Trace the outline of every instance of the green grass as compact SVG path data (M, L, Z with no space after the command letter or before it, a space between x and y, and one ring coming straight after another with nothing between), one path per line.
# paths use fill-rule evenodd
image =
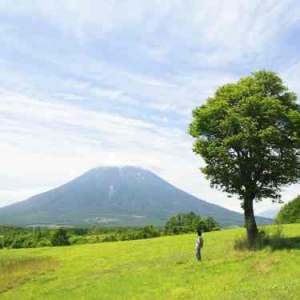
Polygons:
M299 299L300 275L300 247L295 241L295 237L300 236L300 225L284 225L283 232L285 237L294 241L294 243L282 250L275 250L268 247L259 251L234 251L234 241L244 235L244 229L235 229L208 233L204 234L203 262L194 261L194 253L195 235L188 235L165 237L147 240L47 248L10 250L0 250L0 299L23 299L53 299L66 300L85 299L210 299ZM269 226L268 231L275 230Z
M29 281L35 276L45 274L43 273L47 271L52 270L56 267L55 259L48 257L20 257L16 258L6 257L1 257L0 264L0 293L7 291L14 288L19 285L23 284L27 281Z

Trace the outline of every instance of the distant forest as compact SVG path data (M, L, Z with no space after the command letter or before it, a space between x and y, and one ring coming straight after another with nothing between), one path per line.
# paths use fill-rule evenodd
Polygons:
M145 239L168 235L175 235L195 232L199 230L206 232L216 230L220 230L218 223L212 217L202 218L193 212L188 213L182 213L175 215L168 220L164 227L159 228L153 225L148 225L144 227L116 227L112 228L106 227L88 227L84 228L74 227L61 227L56 229L44 227L27 228L21 227L14 227L4 226L0 227L0 249L6 248L10 249L43 247L56 246L63 246L81 244L108 242L124 241L129 240Z

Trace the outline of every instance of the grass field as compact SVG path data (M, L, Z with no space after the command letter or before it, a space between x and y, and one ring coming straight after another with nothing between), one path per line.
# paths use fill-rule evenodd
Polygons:
M243 251L235 251L233 247L234 240L244 234L244 229L233 229L204 234L203 262L197 262L194 258L194 249L195 235L172 236L146 240L62 247L10 250L0 250L0 299L6 300L47 299L73 300L81 299L223 299L300 299L300 246L289 249L277 250L266 248L257 252ZM300 236L300 225L284 225L283 230L285 238L291 238ZM274 229L268 226L269 231Z

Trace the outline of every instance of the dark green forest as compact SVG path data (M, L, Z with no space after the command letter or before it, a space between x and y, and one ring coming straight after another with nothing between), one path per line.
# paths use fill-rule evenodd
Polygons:
M0 227L0 249L5 248L12 248L16 249L21 248L50 247L48 246L63 246L81 244L108 242L113 242L129 240L134 240L152 238L167 235L174 235L195 232L199 229L206 232L220 229L219 225L212 217L202 218L191 211L190 213L182 213L175 215L168 220L164 227L157 227L153 225L149 225L142 227L69 227L52 228L42 227L29 228L23 227L14 227L4 226Z

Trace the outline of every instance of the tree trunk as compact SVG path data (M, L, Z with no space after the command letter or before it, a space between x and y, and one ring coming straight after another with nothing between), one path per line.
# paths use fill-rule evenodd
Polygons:
M247 232L248 241L251 246L253 246L258 236L258 229L256 223L254 214L253 205L254 197L248 197L244 199L243 209L244 207L244 219L245 225Z

